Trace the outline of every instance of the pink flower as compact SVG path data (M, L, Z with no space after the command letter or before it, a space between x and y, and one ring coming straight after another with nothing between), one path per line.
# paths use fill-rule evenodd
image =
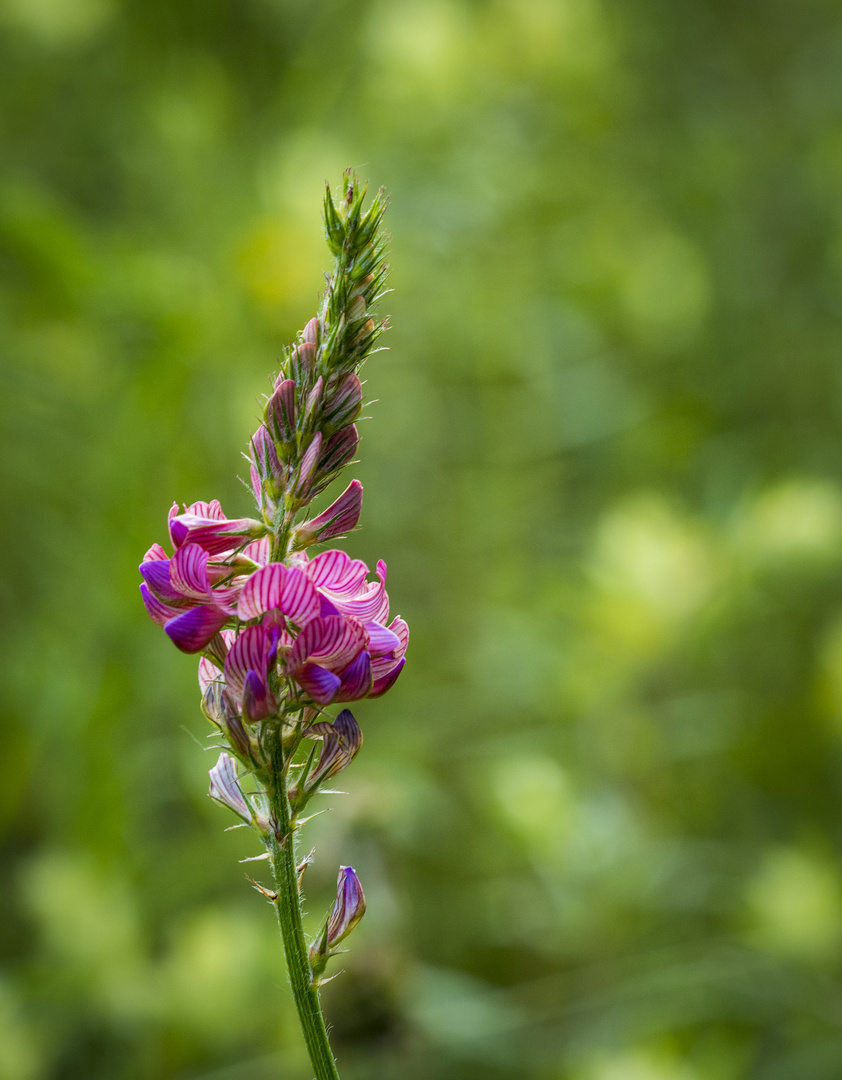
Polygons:
M258 569L239 588L235 611L238 621L251 624L236 635L226 630L224 644L228 651L221 674L208 659L200 662L200 681L203 691L211 680L223 679L228 693L247 721L255 722L277 711L278 704L270 689L270 676L277 666L280 674L294 680L309 700L319 706L380 695L394 683L404 664L409 631L403 619L395 618L387 627L388 599L385 589L386 566L378 563L378 582L367 582L368 567L340 551L330 551L311 559L300 555L293 566L273 562Z
M144 580L140 587L144 603L151 618L162 626L180 650L190 653L200 652L236 614L236 604L247 575L270 556L266 527L249 519L226 519L216 499L212 503L194 503L179 515L175 503L169 514L169 527L175 553L171 558L159 544L155 544L147 551L139 568ZM234 548L242 548L241 553L233 555ZM249 542L249 537L262 536Z

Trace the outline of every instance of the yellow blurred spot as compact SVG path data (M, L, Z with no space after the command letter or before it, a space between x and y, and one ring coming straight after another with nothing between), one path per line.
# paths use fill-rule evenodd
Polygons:
M570 834L575 808L575 799L567 776L558 763L549 757L523 755L497 764L493 772L492 789L499 811L508 826L526 846L539 856L561 855Z
M737 541L745 552L756 559L817 558L837 555L842 544L842 495L836 485L823 481L807 478L790 480L762 493L744 511L737 523L736 533Z
M591 572L600 592L595 601L594 613L605 628L632 649L645 651L657 644L665 630L696 613L710 596L718 577L715 555L710 541L693 522L680 517L661 499L653 495L638 498L611 512L604 520L598 532Z
M838 620L831 628L827 635L820 655L819 670L816 687L816 696L820 708L834 723L838 729L842 732L842 620Z
M698 252L687 239L666 228L653 228L640 232L633 249L627 251L620 292L621 300L632 322L632 328L645 344L654 345L682 343L693 337L707 313L710 305L710 285L706 269Z
M4 22L23 29L46 45L51 46L71 45L83 42L96 34L114 16L113 6L110 0L5 0L0 7L0 19Z
M424 2L384 4L373 13L372 24L377 28L368 37L370 52L379 62L399 72L402 81L420 79L440 90L463 74L467 65L462 63L471 44L476 44L476 36L465 12L457 5L436 0L422 0Z
M746 896L750 922L748 936L753 943L771 952L809 959L834 958L842 939L842 892L838 875L830 863L810 853L794 848L782 848L769 853L764 863L749 885Z
M305 314L315 309L318 296L324 287L323 270L327 261L323 240L320 231L305 227L297 221L267 216L254 226L239 250L237 264L242 279L257 302L268 309L287 308L300 309Z
M694 1069L682 1062L672 1053L659 1050L631 1049L614 1054L600 1053L574 1073L574 1080L700 1080L700 1074Z
M10 988L0 983L0 1080L37 1080L46 1073L45 1047L43 1040L25 1020L21 1009Z

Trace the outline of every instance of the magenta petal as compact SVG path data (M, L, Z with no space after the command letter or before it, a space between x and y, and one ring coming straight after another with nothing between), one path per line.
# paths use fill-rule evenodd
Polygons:
M319 615L323 617L331 615L336 616L340 616L341 614L338 609L327 597L320 593L319 595L320 605Z
M297 637L286 659L287 670L293 671L307 660L314 660L319 663L342 668L365 646L365 634L361 625L357 622L336 616L323 617L318 618L308 623Z
M326 589L340 596L351 596L356 594L363 583L368 572L366 565L360 560L352 560L343 550L330 550L321 553L305 565L305 572L317 587Z
M390 672L378 679L376 679L368 696L373 698L378 697L385 693L396 681L406 662L405 658L402 658Z
M210 597L210 583L207 570L209 554L196 544L188 543L177 551L170 564L170 577L172 584L186 596L196 599L204 599Z
M400 648L401 642L397 635L392 631L376 621L365 623L365 628L369 636L370 651L373 656L378 656L393 652Z
M270 712L268 701L267 687L258 674L254 670L249 670L244 681L242 702L243 716L246 721L254 723L266 718Z
M272 563L257 571L246 581L239 598L237 612L239 620L248 621L270 610L281 606L284 580L288 572L285 566L279 563Z
M215 607L208 605L202 605L185 612L170 620L165 626L165 631L180 650L187 653L195 653L201 651L224 625L227 620L226 614Z
M320 598L314 586L305 573L300 568L293 568L288 571L283 584L283 593L280 607L283 613L297 626L303 626L318 616L320 608Z
M264 678L267 671L267 662L270 640L266 630L261 626L252 626L245 629L235 640L231 646L225 660L224 670L226 682L238 697L242 694L246 676L249 670L257 671Z
M139 570L144 580L155 595L165 602L176 603L183 603L185 598L182 592L171 584L170 565L170 559L149 561L140 564Z
M396 616L389 625L388 629L395 633L400 642L400 646L396 653L398 657L403 656L407 648L409 637L409 629L407 623L401 617Z
M340 685L340 680L338 676L317 664L306 664L295 673L296 680L309 695L315 703L324 705L330 702Z
M140 590L144 604L149 615L159 625L163 626L171 619L180 614L183 609L166 603L158 598L145 583L141 583Z
M335 696L334 701L351 701L367 696L372 686L372 677L371 660L368 652L362 651L340 674L341 685Z
M244 544L247 539L259 537L261 529L266 530L259 521L248 519L235 519L222 522L205 521L191 526L187 533L187 539L190 544L197 544L212 556L230 552Z

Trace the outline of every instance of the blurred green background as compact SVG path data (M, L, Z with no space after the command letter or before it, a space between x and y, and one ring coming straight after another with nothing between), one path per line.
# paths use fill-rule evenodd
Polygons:
M318 855L307 885L312 928L330 902L338 862L356 866L370 903L341 975L324 994L346 1080L839 1080L842 1060L842 11L830 0L390 0L1 0L0 5L0 320L3 489L0 1080L260 1080L309 1077L271 914L236 862L257 849L205 795L209 766L194 667L144 615L135 567L151 541L164 539L169 503L219 497L229 516L251 512L243 451L281 347L313 313L327 259L320 228L321 186L349 165L391 193L390 347L366 366L371 407L355 472L367 487L363 526L347 546L370 563L388 559L392 608L411 624L410 664L389 696L356 708L367 741L331 811L305 830Z

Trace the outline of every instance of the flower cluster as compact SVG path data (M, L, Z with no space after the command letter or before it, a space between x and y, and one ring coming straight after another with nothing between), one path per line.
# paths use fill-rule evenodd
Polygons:
M171 554L155 542L140 563L142 597L148 613L182 652L198 655L203 711L223 737L226 750L210 773L210 796L230 809L261 835L279 882L290 882L282 861L291 857L285 841L300 823L298 814L323 783L349 764L361 746L362 733L348 708L332 721L322 713L327 706L381 696L394 684L405 664L409 627L398 615L390 619L385 562L378 562L373 579L366 564L340 550L307 551L355 528L361 515L363 487L356 479L322 513L307 518L307 507L355 456L359 441L356 424L364 397L358 370L386 325L371 312L382 291L384 240L380 227L385 202L379 194L364 213L364 189L349 175L337 203L328 191L325 203L326 237L335 261L319 311L286 351L247 453L256 517L227 518L217 500L170 508L168 525ZM362 890L352 868L341 868L337 903L309 955L313 980L321 973L334 945L352 930L365 908ZM273 893L260 889L281 906L294 903L282 890ZM251 775L255 791L243 791L239 769Z

